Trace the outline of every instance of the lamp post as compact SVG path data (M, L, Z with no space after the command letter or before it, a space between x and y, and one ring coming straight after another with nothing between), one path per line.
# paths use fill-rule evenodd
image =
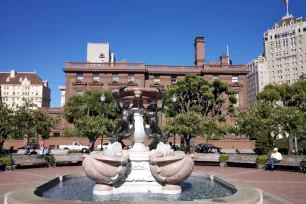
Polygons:
M174 94L171 99L173 105L173 109L175 109L177 99L175 94ZM174 150L176 150L176 133L172 133L174 134Z
M101 97L100 98L102 110L102 114L104 117L104 105L106 98L104 94L102 93ZM103 135L101 135L101 152L103 149Z

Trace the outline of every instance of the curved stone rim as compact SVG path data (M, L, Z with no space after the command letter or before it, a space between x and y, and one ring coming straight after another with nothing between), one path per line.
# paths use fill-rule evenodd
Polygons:
M4 203L9 204L21 203L28 204L42 204L40 203L49 204L73 204L82 203L87 204L112 203L116 202L85 202L78 200L54 200L41 197L42 193L55 186L59 183L59 177L46 177L36 182L25 186L7 193L4 196ZM222 197L213 199L202 200L186 201L154 202L154 204L163 204L168 203L175 204L180 203L185 204L191 204L195 203L200 204L213 204L217 203L236 204L263 204L262 192L258 189L256 189L247 184L242 183L235 180L231 180L226 178L222 178L214 175L214 179L222 183L230 188L235 189L236 193L226 197ZM74 177L86 176L83 172L82 174L71 174L63 176L63 180ZM204 176L210 176L206 174L195 172L194 171L193 175ZM141 202L125 202L128 204L132 204L141 203ZM148 204L149 202L142 202ZM119 203L125 203L124 201Z

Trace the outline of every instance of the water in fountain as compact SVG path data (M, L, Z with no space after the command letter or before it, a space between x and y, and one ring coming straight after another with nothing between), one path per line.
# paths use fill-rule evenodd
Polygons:
M236 192L234 190L222 184L217 181L211 180L207 177L201 176L192 176L188 178L188 179L181 183L182 189L182 193L180 194L174 195L156 194L148 192L149 193L127 194L117 194L105 196L94 196L92 190L95 182L90 180L85 176L80 177L74 177L68 179L64 181L62 185L59 184L56 186L43 193L42 197L46 198L60 200L70 200L93 201L114 201L135 202L158 201L191 201L199 199L203 199L223 197L231 195Z

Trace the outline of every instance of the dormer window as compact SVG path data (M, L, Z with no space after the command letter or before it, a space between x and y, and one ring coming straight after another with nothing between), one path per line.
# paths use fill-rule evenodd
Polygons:
M93 73L93 81L99 81L100 77L100 74L98 73Z
M113 73L112 76L112 80L118 82L119 81L119 77L117 73Z
M128 81L134 81L134 74L128 74Z
M105 58L105 57L104 53L100 53L99 58Z
M171 83L174 84L177 82L177 76L171 76Z
M160 82L160 76L156 75L154 77L154 84L159 84Z
M77 79L78 81L82 81L83 79L83 73L77 73Z

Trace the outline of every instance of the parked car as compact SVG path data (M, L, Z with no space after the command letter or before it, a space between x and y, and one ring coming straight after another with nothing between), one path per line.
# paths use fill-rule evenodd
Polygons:
M221 153L221 148L215 146L211 144L198 144L197 147L197 152L200 153L212 153L216 151L219 153Z
M27 153L30 154L37 154L39 150L40 149L39 144L30 144L26 145L20 148L17 149L20 150L27 150Z
M75 150L77 150L84 153L89 152L89 146L85 146L78 142L73 142L72 145L59 145L59 149Z
M105 148L106 150L109 143L107 142L103 143L102 145L103 151ZM97 150L101 150L101 144L97 145L97 149L96 147Z

